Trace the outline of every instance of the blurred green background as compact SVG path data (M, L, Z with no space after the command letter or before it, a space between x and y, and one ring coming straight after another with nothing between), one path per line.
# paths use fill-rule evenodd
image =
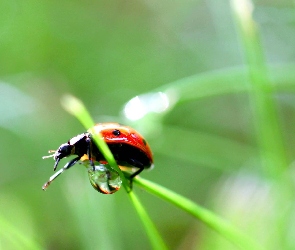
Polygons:
M41 188L53 172L53 159L41 160L49 149L55 149L61 144L85 130L77 120L61 108L60 99L64 94L71 93L83 101L97 122L115 121L136 127L148 140L154 153L155 167L151 172L145 171L141 176L176 191L228 220L252 237L268 249L295 249L294 171L295 139L294 135L295 81L294 73L295 15L294 1L255 1L253 15L258 28L265 60L269 68L270 77L276 87L270 103L275 103L275 116L265 120L254 115L252 98L244 84L247 48L246 49L229 1L121 1L36 1L1 0L0 5L0 148L1 155L0 202L0 249L151 249L146 233L131 203L123 189L113 195L101 195L93 189L88 180L87 171L81 167L76 166L61 176L44 193ZM233 245L184 212L134 186L134 190L142 201L170 249L237 249ZM132 121L124 117L123 106L135 96L156 90L172 92L178 102L163 113L147 115L139 121ZM274 151L274 164L278 159L285 163L277 164L269 174L267 161L272 161L272 156L261 161L261 144L267 148L269 139L269 145L281 145L282 152ZM259 134L269 128L267 123L280 124L276 132L270 129L259 144ZM221 88L229 82L234 82L235 88L228 91ZM280 141L272 139L272 133L281 135ZM202 88L193 84L196 79L200 79ZM182 79L192 83L189 87L183 83ZM68 161L63 160L60 167Z

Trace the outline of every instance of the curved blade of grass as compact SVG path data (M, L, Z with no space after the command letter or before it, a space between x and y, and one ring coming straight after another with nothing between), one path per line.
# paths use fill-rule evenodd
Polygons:
M137 197L133 191L132 190L129 194L129 196L133 203L136 209L136 210L140 217L145 227L147 234L149 237L150 238L153 249L165 250L167 248L165 244L159 234L156 228L151 220L148 215L146 211Z
M186 101L218 95L251 91L251 86L248 69L242 65L241 66L229 68L201 73L184 78L181 79L162 86L154 90L153 92L163 92L173 99L175 94L178 102ZM269 75L278 90L284 90L295 91L295 64L288 64L290 65L270 66L269 69Z
M182 209L193 216L198 219L211 228L230 241L241 249L250 250L259 250L263 249L259 245L246 235L241 232L228 222L218 216L212 212L206 209L199 206L190 200L170 190L159 185L144 179L138 177L134 178L134 182L146 190L167 201Z
M166 103L160 103L163 105L167 105L162 111L156 112L147 106L142 112L146 115L135 122L142 122L143 124L148 124L149 129L153 127L153 121L158 122L163 116L177 105L188 101L217 96L240 93L251 93L253 89L250 82L249 71L245 66L240 66L238 67L233 67L201 73L177 80L138 96L139 99L143 98L142 101L143 105L146 105L144 100L149 94L162 93L160 94L166 98L158 101ZM275 65L269 66L269 77L275 86L277 91L286 92L295 92L295 64L287 64L285 65ZM133 97L128 103L127 101L125 108L129 105L132 106ZM138 112L137 106L134 111ZM133 119L126 116L127 119ZM124 108L124 114L126 111Z
M109 148L100 136L93 135L93 137L95 142L110 165L114 169L118 172L122 180L124 188L125 188L135 208L139 215L141 220L143 223L151 243L154 249L164 250L167 249L156 228L149 217L144 208L137 197L131 189L130 191L130 187L124 175L118 166ZM71 114L75 116L83 125L86 129L90 127L90 128L94 126L94 123L89 113L84 105L82 101L71 95L67 95L62 98L62 105L65 109L67 111Z

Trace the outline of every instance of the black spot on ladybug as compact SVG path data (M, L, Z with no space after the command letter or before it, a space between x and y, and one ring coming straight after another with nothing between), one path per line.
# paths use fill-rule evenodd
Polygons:
M144 145L147 145L147 143L145 139L142 140Z
M116 129L112 131L112 134L116 136L118 136L122 133L118 130Z

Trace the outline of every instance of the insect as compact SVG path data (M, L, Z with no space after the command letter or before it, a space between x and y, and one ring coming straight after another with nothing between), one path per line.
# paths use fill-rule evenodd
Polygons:
M76 155L76 157L71 160L61 169L49 178L49 181L44 184L42 188L45 190L51 183L55 179L66 170L72 167L80 160L89 160L92 171L96 170L94 162L98 162L102 164L106 163L105 158L97 147L93 140L93 134L100 134L105 142L106 142L120 168L130 174L129 178L131 185L133 178L145 169L149 169L153 167L153 159L150 147L146 141L137 131L130 127L121 125L117 123L99 123L86 132L78 135L72 138L66 143L62 144L57 150L50 150L49 153L53 153L52 155L44 156L43 159L52 157L55 161L53 169L55 171L61 159L62 159L71 155ZM97 187L93 186L99 191L103 193L107 193ZM110 176L111 173L106 169L106 175Z

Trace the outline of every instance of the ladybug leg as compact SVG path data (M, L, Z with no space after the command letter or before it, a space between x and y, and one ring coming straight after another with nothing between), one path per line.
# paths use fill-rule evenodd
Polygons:
M138 170L133 173L129 176L130 186L131 190L133 186L133 178L137 176L139 174L144 170L144 166L141 164L137 164L136 168L138 168Z
M130 175L129 180L130 178L130 186L132 190L133 179L134 177L141 173L144 169L144 167L142 166L137 168L139 168L137 171Z
M91 167L92 166L94 172L95 170L95 165L92 159L91 155L92 149L91 151L92 144L90 136L89 138L88 136L86 140L87 146L87 155L90 162Z
M77 157L73 159L69 162L63 167L64 170L68 169L77 163L77 161L79 161L81 157L82 156L77 156Z
M79 156L75 158L70 161L62 168L48 179L50 180L44 184L42 188L44 191L51 183L55 179L66 170L68 169L77 163L77 161L82 157L80 156Z
M136 176L141 173L144 169L144 165L142 163L135 159L131 158L129 158L127 162L131 165L129 166L133 168L137 168L139 169L135 171L135 172L130 175L129 174L130 187L132 190L133 178Z

